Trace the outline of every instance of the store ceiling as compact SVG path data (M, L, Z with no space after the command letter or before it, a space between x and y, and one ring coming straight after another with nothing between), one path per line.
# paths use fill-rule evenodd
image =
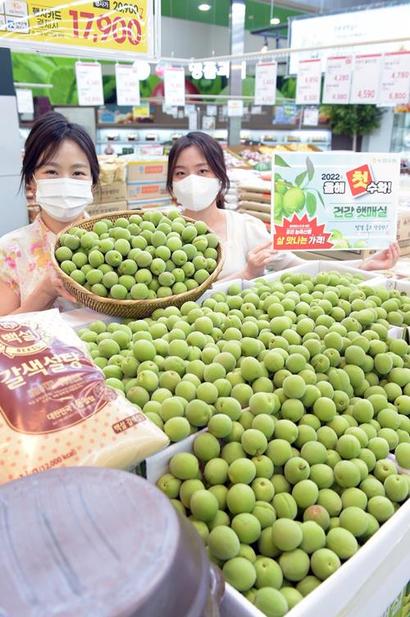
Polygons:
M230 0L205 0L212 8L207 11L201 11L198 7L204 0L161 0L163 16L171 17L226 27L229 26ZM287 24L288 17L304 14L311 14L331 12L346 9L356 8L375 4L375 0L273 0L273 16L279 18L281 24ZM269 26L271 15L271 0L246 0L246 30L256 30Z
M205 12L198 9L198 5L201 4L201 0L162 0L162 15L164 16L195 21L212 25L229 26L230 0L207 0L207 3L211 5L211 9ZM246 0L246 30L254 30L269 25L271 14L270 2L266 2L253 0ZM280 18L281 23L287 23L287 18L301 13L300 9L291 9L275 3L273 12L274 16Z
M283 4L290 8L298 9L303 12L318 12L320 13L336 11L346 9L357 8L370 5L375 5L375 0L280 0L280 2L277 0L278 4ZM269 4L270 4L270 0L261 0Z

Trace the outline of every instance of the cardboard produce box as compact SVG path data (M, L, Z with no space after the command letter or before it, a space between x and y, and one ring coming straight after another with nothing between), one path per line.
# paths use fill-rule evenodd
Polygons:
M140 182L138 183L128 183L127 188L127 197L128 201L134 201L150 199L165 199L168 195L164 182L157 182L153 183L149 182Z
M402 257L406 257L410 255L410 239L402 241L401 239L399 242L400 256Z
M132 161L128 162L128 183L141 182L149 182L153 183L164 182L166 181L168 161L166 157L160 159Z
M410 209L409 208L405 209L399 209L398 214L397 239L400 241L410 240Z
M127 201L123 200L124 201L118 201L102 203L94 203L87 207L87 213L91 216L113 212L117 212L128 209Z
M115 202L119 201L123 201L127 199L127 186L125 182L121 181L116 181L109 184L98 184L94 191L94 204L102 204Z
M172 208L173 204L170 198L164 198L160 199L148 199L144 200L128 201L128 209L145 209L152 208L163 209L167 209Z

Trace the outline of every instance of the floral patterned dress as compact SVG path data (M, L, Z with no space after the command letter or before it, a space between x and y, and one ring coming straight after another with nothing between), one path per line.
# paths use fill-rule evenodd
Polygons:
M33 223L8 233L0 238L0 281L10 287L18 297L21 305L34 290L41 280L53 266L50 256L54 246L56 235L46 227L40 216L37 216ZM60 298L56 301L55 306L63 310L75 307L71 304Z

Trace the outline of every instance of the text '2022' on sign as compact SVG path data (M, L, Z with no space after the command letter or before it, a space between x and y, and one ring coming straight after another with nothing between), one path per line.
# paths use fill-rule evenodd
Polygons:
M0 32L0 38L22 42L44 43L50 45L67 45L96 50L106 50L144 54L149 54L149 34L151 19L149 0L128 0L124 2L117 0L102 0L67 3L67 4L58 3L54 0L30 0L26 1L15 0L16 9L12 15L5 14L4 32Z

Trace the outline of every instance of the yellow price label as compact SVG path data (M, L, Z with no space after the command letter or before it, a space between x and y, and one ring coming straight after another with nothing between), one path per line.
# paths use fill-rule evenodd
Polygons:
M149 32L151 21L150 0L99 0L58 4L53 0L6 0L3 4L4 8L3 23L0 19L0 39L51 44L61 46L73 46L106 51L130 52L138 54L149 54Z

